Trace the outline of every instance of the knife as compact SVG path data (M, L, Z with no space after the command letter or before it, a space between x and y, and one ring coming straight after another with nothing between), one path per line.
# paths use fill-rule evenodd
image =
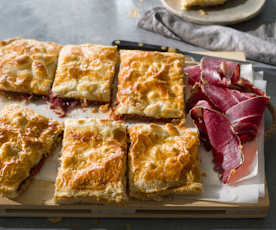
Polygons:
M213 57L209 55L206 55L198 54L186 51L182 51L176 48L175 48L164 46L149 44L140 42L136 42L123 40L113 40L112 45L116 46L120 49L137 50L153 51L166 52L174 52L183 54L183 55L192 57L195 61L199 61L204 57ZM248 61L240 61L232 59L226 58L222 58L228 61L239 62L237 63L244 64L252 64L254 71L262 71L267 70L276 72L276 68L269 67L263 66L259 66L252 62Z

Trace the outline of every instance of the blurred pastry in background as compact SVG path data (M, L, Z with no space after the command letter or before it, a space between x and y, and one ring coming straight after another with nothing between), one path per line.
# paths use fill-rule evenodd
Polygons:
M227 1L225 0L181 0L181 8L185 10L190 9L192 7L198 6L201 7L214 6L223 4Z

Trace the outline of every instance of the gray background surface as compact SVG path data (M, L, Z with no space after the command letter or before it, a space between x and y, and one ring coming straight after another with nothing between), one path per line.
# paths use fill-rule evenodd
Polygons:
M202 50L184 43L168 39L156 34L139 29L136 25L138 17L130 17L131 10L138 10L141 17L144 11L160 4L159 0L54 0L43 1L39 0L28 1L14 0L0 0L0 40L18 36L58 42L62 44L74 43L72 44L91 43L109 44L113 39L121 39L139 41L159 44L176 47L185 50ZM57 223L51 223L47 219L39 218L34 219L30 218L0 218L0 230L5 229L57 229L118 229L122 230L137 229L175 229L264 229L276 229L276 135L272 135L274 136L265 142L266 168L266 172L271 203L271 208L268 217L264 219L244 219L240 220L192 219L72 219L74 218L64 219ZM276 21L276 0L268 0L261 14L251 21L234 27L245 30L253 27L265 21ZM273 105L276 105L276 70L265 76L268 81L268 93L271 97ZM266 125L270 125L270 117L267 112L265 116Z

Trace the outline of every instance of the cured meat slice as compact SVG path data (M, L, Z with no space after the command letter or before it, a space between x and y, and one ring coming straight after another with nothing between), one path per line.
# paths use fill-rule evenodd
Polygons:
M269 100L269 98L264 96L259 96L257 97L253 97L243 101L228 109L225 114L231 123L235 125L236 123L243 122L251 122L255 124L256 126L260 126L259 125L263 116L264 111Z
M188 75L189 79L188 82L190 85L194 85L195 83L200 82L201 70L200 65L196 65L198 66L189 66L184 68L184 72Z
M242 147L249 143L253 143L258 131L259 126L263 117L264 111L269 100L263 91L257 88L249 81L240 76L240 65L234 62L230 62L223 59L207 57L202 59L200 66L190 67L185 70L189 77L189 84L193 85L191 97L188 100L186 107L199 130L201 140L204 144L207 150L212 150L213 154L213 160L215 164L215 170L219 172L224 183L230 183L247 174L257 152L251 151L251 156L245 156ZM234 173L238 172L238 176Z
M201 64L196 66L190 66L185 68L184 71L188 74L189 78L188 84L193 85L196 83L207 83L213 85L230 88L234 88L240 90L244 92L251 92L257 95L264 96L264 92L256 87L249 81L245 79L240 76L240 70L241 68L239 63L229 61L219 58L205 57L201 59Z
M230 108L240 102L239 101L232 93L232 90L230 90L227 88L218 87L214 85L206 84L205 84L200 87L202 87L202 91L211 103L222 112L224 113Z
M267 97L257 96L258 97L253 97L243 101L235 105L226 111L225 115L229 120L232 124L236 133L238 134L240 138L243 143L251 140L254 139L257 134L258 128L260 124L263 117L264 111L269 100L269 98Z
M243 143L247 141L252 140L256 136L258 128L263 116L264 111L268 102L269 98L257 96L251 93L243 93L236 90L232 90L225 88L219 87L212 85L202 85L200 94L196 97L194 94L194 100L197 98L201 98L206 99L221 112L226 113L226 117L230 119L229 120L237 133L240 137ZM195 101L192 103L196 104Z
M213 107L206 101L199 101L194 107L191 111L192 118L197 122L194 122L198 125L199 121L204 122L205 126L206 133L204 133L208 138L209 141L212 148L213 156L213 160L215 164L215 170L219 172L221 176L221 180L226 184L233 173L234 174L235 170L240 167L243 161L242 145L239 138L236 134L231 124L227 118L221 113L213 109Z
M213 109L210 104L206 101L205 100L201 100L190 110L190 114L194 122L198 129L200 134L200 138L204 145L206 149L206 150L210 151L212 148L209 140L207 131L203 118L203 108L208 108Z
M200 84L197 84L192 88L191 95L188 100L186 104L186 109L188 113L192 107L196 104L197 104L198 101L203 100L207 100L208 102L208 99L204 93L202 92L202 88Z
M223 61L221 65L221 69L223 74L227 79L231 79L231 83L235 83L239 81L240 77L240 64L236 63L237 62Z
M242 91L252 92L253 93L260 96L264 96L266 94L263 91L255 87L251 82L246 79L242 78L240 78L234 85L234 86L239 88Z
M217 70L209 69L205 68L207 69L202 69L201 80L203 83L207 83L215 85L225 86L226 88L227 84L226 81L222 79L222 78L218 71Z
M251 141L244 144L243 143L243 148L242 150L244 158L242 164L229 179L228 183L231 184L232 184L238 181L239 179L244 177L250 174L253 168L254 162L258 156L257 156L256 152L258 148L257 140L255 139Z
M232 96L236 98L235 99L239 102L249 99L250 98L255 97L257 96L253 93L241 92L237 90L231 90Z
M256 95L252 93L248 93L240 92L239 91L213 85L207 84L201 84L203 85L198 85L194 87L191 97L189 99L187 104L188 104L187 108L191 108L193 106L200 100L206 100L212 104L214 106L220 111L224 113L233 106L243 101L253 97L256 97Z
M219 58L208 57L204 57L201 61L201 68L202 72L201 77L202 82L207 82L210 84L227 87L233 83L237 83L239 81L240 77L240 66L238 63L227 61L223 59Z
M238 123L234 125L234 129L237 134L238 134L241 141L243 143L253 140L256 137L258 129L258 126L253 123L248 123L250 122L245 123L246 122L242 123Z

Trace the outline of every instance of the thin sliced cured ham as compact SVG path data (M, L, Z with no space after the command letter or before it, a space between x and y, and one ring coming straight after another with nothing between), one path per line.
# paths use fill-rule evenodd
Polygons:
M202 72L201 77L202 82L226 87L232 83L237 83L240 77L240 66L238 63L227 61L220 58L206 57L201 60L201 68Z
M253 97L255 97L257 96L253 93L239 92L241 91L235 90L231 90L232 96L236 98L235 99L239 102L246 100Z
M250 98L256 97L256 95L252 93L242 92L235 90L208 84L197 84L192 90L192 94L188 101L188 108L193 106L200 100L206 100L212 104L214 106L220 111L224 113L230 108L235 105L241 102Z
M206 101L199 101L194 107L191 111L192 118L199 122L200 121L204 123L206 130L209 141L212 148L213 154L213 160L215 164L215 170L219 172L221 176L221 180L225 183L227 183L232 175L241 165L243 161L242 146L239 139L234 130L231 124L227 118L221 113L213 109L211 105Z
M225 114L231 123L234 124L244 121L249 122L254 122L255 126L259 126L260 123L263 116L264 111L269 100L269 98L267 97L263 97L259 96L257 97L253 97L243 101L233 106L226 111Z
M240 89L238 90L244 91L251 92L255 94L260 96L264 96L266 94L263 91L255 87L251 82L246 79L242 78L238 78L240 79L232 86L238 88Z
M258 129L259 126L263 117L264 111L269 100L269 98L264 96L256 96L258 97L253 97L243 101L233 106L226 111L225 114L233 126L236 133L239 135L242 142L250 141L250 140L254 139L257 133Z
M194 85L196 82L200 82L201 70L201 69L200 65L196 65L198 66L189 66L184 68L184 73L185 71L188 76L189 81L188 81L190 85Z
M251 173L253 164L257 157L258 157L256 153L258 147L257 140L255 139L251 141L244 144L243 143L243 148L242 150L244 159L242 165L237 169L236 170L229 179L228 183L231 184L233 184L239 180L239 179L244 177L250 174Z
M205 147L208 151L212 149L209 139L207 131L203 118L203 112L202 108L208 108L212 109L211 105L206 101L204 100L200 100L202 101L198 101L198 103L190 110L190 114L193 120L199 131L200 137L200 139L203 143Z
M196 86L195 84L191 91L191 94L188 100L187 99L186 108L187 112L189 112L192 107L196 104L197 104L198 101L203 100L207 100L208 102L208 99L204 93L202 92L202 88L200 84L196 84Z
M208 100L209 101L217 108L223 113L233 106L240 102L239 101L232 93L232 90L227 89L229 88L218 87L214 85L206 84L205 84L201 86L202 90L202 91Z
M213 160L215 163L215 170L219 172L224 183L231 183L241 176L244 176L250 169L254 157L254 153L244 157L244 153L248 154L246 150L247 143L253 143L258 132L259 127L263 117L264 111L269 100L266 96L264 92L257 88L249 81L240 76L240 65L234 62L230 62L219 58L208 58L202 58L201 66L190 67L184 70L188 75L190 84L192 85L192 92L186 106L190 112L192 118L200 133L200 137L204 144L207 150L212 149L213 155ZM243 159L247 160L243 164ZM240 175L235 175L236 171Z
M225 59L210 57L205 57L201 59L201 64L196 66L191 66L184 68L184 72L189 75L189 85L193 85L196 83L204 83L218 86L222 87L226 87L230 88L237 89L244 92L251 92L257 95L264 96L264 92L254 86L251 82L246 79L242 78L241 73L241 69L240 64L234 62L223 60Z

